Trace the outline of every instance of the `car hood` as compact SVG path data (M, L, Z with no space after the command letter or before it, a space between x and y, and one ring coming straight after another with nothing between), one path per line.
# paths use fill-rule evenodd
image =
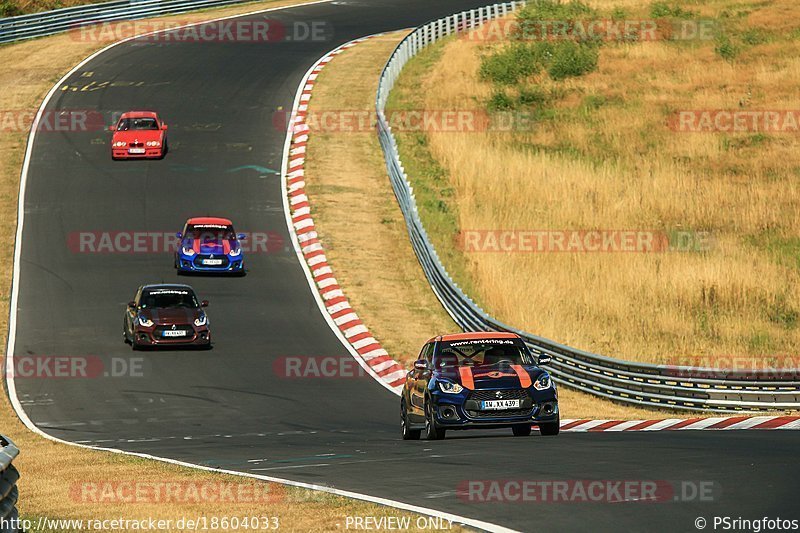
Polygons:
M226 255L232 251L237 250L240 246L237 240L229 239L210 240L206 239L184 239L182 242L182 247L189 249L193 249L195 253L204 254L213 254Z
M435 372L436 377L456 382L468 389L476 390L487 389L498 389L527 388L545 372L541 368L534 366L511 365L513 366L471 367L448 368Z
M129 143L137 141L141 142L154 141L161 141L163 137L163 130L134 130L132 131L115 131L113 137L113 142L123 141Z
M202 313L201 309L183 308L156 308L154 309L145 309L140 311L141 315L154 322L155 325L174 325L190 324L196 319L200 317Z

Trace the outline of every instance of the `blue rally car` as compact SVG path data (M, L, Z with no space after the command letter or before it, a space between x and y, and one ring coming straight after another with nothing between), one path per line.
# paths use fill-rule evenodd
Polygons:
M245 274L244 255L240 241L245 238L244 234L236 234L232 222L228 219L212 217L190 218L186 223L182 232L176 234L180 242L175 254L175 261L174 265L179 274L192 272Z
M526 436L531 434L533 424L537 425L542 435L557 435L559 431L559 414L557 390L551 376L537 365L547 363L549 359L542 355L536 361L518 334L510 333L485 332L446 335L433 338L426 343L407 378L401 396L401 427L403 440L418 439L423 431L428 440L443 439L447 430L478 428L512 428L514 436Z

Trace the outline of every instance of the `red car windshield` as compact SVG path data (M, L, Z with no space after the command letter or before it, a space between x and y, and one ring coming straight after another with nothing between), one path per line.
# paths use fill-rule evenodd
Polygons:
M202 243L218 243L224 240L235 240L235 233L233 227L224 225L216 225L209 224L205 225L192 225L188 226L184 237L188 239L198 240Z
M125 118L121 119L117 127L118 131L158 130L159 128L156 119L152 118Z
M532 365L533 361L527 350L520 341L516 341L512 339L487 339L485 340L446 342L439 343L439 348L435 354L433 363L435 368L440 368L468 366Z

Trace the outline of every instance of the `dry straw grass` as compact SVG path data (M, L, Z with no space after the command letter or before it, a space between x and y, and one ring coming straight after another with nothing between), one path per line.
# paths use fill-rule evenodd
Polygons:
M732 63L714 53L715 42L612 44L601 47L598 71L559 83L541 75L529 80L546 94L557 94L551 109L560 118L538 122L534 131L513 133L427 133L425 142L435 163L441 166L453 196L444 198L460 229L613 229L710 231L715 243L708 253L469 253L454 252L453 235L439 235L437 244L451 260L449 267L485 308L505 322L573 346L624 359L670 363L677 356L742 356L757 359L797 354L800 266L800 137L796 134L676 133L666 126L670 113L682 109L799 109L800 45L797 35L800 5L793 0L767 2L718 0L689 6L703 17L717 17L728 9L744 28L759 28L768 35L767 42L744 48ZM493 87L477 78L481 57L497 46L468 40L453 40L419 60L437 68L416 67L418 78L401 82L398 106L415 102L427 109L484 109ZM626 2L632 18L648 16L638 2ZM413 153L420 141L408 135L401 136L406 153ZM622 3L602 1L602 9Z

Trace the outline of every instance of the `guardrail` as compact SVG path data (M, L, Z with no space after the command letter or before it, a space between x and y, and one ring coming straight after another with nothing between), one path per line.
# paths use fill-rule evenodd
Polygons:
M485 313L454 283L439 258L420 220L413 191L401 161L396 140L385 116L385 107L390 93L407 62L427 46L447 36L472 29L489 20L509 15L526 2L512 1L463 12L431 22L416 29L398 45L382 73L376 99L377 127L392 186L405 219L412 246L430 284L437 297L455 322L466 331L494 330L515 332L521 335L534 353L549 355L552 359L548 367L557 382L594 395L634 405L685 410L726 412L800 409L800 370L739 372L729 373L714 369L647 364L619 360L568 347L548 339L527 333L502 323Z
M180 13L213 7L244 3L252 0L116 0L99 4L90 4L58 9L39 13L4 18L0 19L0 43L6 43L33 38L56 34L91 24L127 20L132 20L163 15Z
M7 438L0 435L0 475L0 533L17 533L18 528L13 525L18 521L19 516L16 506L18 499L18 489L16 484L20 476L18 472L12 463L19 453L18 448Z

